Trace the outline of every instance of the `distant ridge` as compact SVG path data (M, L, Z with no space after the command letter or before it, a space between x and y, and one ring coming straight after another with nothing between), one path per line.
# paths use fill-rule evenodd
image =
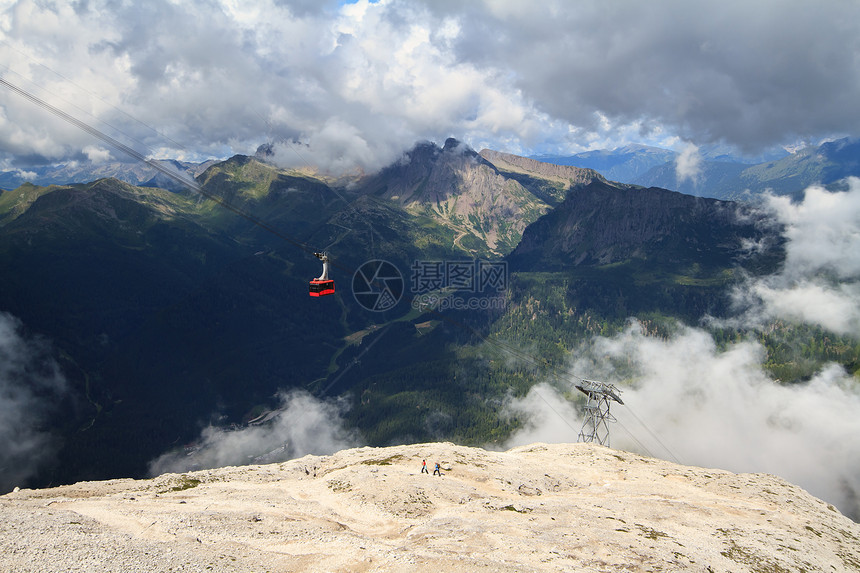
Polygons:
M54 185L65 185L73 183L87 183L104 178L113 177L135 185L150 187L157 187L177 191L184 188L180 184L149 166L136 162L111 162L96 164L83 162L28 168L12 171L0 172L0 187L9 190L14 189L25 183L30 183L41 186ZM158 160L158 162L167 165L194 178L216 162L212 160L199 163L184 162L173 160Z
M659 187L697 196L731 200L745 200L769 190L777 194L799 196L806 187L816 184L832 186L849 176L860 176L860 139L847 137L777 156L755 163L722 153L719 148L698 151L698 165L687 174L679 174L676 167L677 152L647 146L633 145L613 150L590 151L568 156L547 155L531 156L535 160L562 165L574 165L594 169L610 180L650 187Z
M677 155L675 151L644 145L633 144L612 150L597 150L584 152L569 156L551 155L534 155L530 158L543 162L594 169L610 180L631 183L651 169L673 161Z
M553 164L534 159L496 151L485 149L480 152L481 156L498 167L510 171L520 171L539 175L551 179L559 180L567 187L586 184L596 180L605 180L605 177L593 169L579 167L561 164Z
M660 265L700 265L705 268L731 266L733 257L742 252L742 242L761 234L743 205L686 195L658 188L645 189L618 185L598 180L573 191L562 204L527 228L520 243L508 258L516 270L562 270L581 265L604 265L636 259L644 261L660 261Z

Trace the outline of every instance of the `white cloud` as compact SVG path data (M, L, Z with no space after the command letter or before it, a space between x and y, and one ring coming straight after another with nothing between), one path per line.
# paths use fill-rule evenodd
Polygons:
M91 146L84 147L83 152L91 163L96 164L107 162L111 159L111 152L108 150L98 146Z
M189 1L50 3L19 0L0 6L0 58L10 66L5 78L120 139L142 141L149 149L189 158L252 152L265 140L298 140L322 165L373 168L387 164L418 140L442 141L452 135L474 146L518 151L613 147L643 138L652 143L679 137L701 144L718 141L754 148L860 130L860 85L855 80L855 55L860 52L860 5L836 2L820 8L798 0L749 3L735 0L707 6L678 2L614 5L588 0L573 7L559 0L526 7L519 2L382 1L353 3L259 0L201 3ZM0 153L25 158L36 154L55 161L76 155L93 140L5 89L0 96ZM333 145L332 126L347 132Z
M22 323L14 317L0 311L0 494L22 484L49 461L55 450L55 445L50 434L43 428L51 408L66 391L66 381L52 355L49 344L42 339L25 336Z
M792 321L818 325L837 334L860 336L860 283L830 285L809 280L797 281L787 285L780 277L752 282L746 294L755 296L761 304L764 317L771 319L783 318Z
M35 179L38 175L36 172L23 170L13 170L15 175L26 181L31 181Z
M735 292L736 300L748 310L741 320L754 323L780 318L816 324L833 332L860 338L860 178L848 178L848 191L832 192L816 186L807 189L801 202L792 202L790 198L773 196L766 197L766 207L784 228L786 258L782 270L774 275L749 280Z
M149 469L152 476L170 472L178 473L191 470L212 468L253 463L270 463L292 459L308 454L327 454L358 445L358 438L355 433L344 428L342 417L345 402L320 400L303 391L293 391L280 394L281 406L274 416L265 423L232 430L209 426L203 429L193 453L180 452L167 452L149 463Z
M787 197L773 196L768 197L768 203L780 222L786 226L785 235L788 242L785 274L792 276L806 276L820 272L832 272L840 279L860 279L860 179L853 177L848 179L848 190L844 192L830 192L820 186L813 186L806 189L803 200L796 204Z
M686 180L690 180L695 184L700 178L702 167L702 158L699 152L699 148L694 144L688 142L677 156L675 162L676 178L679 185Z

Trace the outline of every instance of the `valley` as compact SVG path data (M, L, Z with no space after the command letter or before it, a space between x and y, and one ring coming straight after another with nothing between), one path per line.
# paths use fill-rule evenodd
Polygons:
M0 309L19 320L21 337L48 340L67 387L37 412L38 428L56 439L56 456L20 483L3 482L3 488L146 475L159 455L204 447L200 432L256 428L286 415L297 391L338 407L331 423L363 444L381 446L428 441L449 441L466 445L503 444L530 423L527 416L509 414L508 401L525 397L538 382L549 380L563 391L569 380L568 360L594 337L621 333L635 316L654 337L669 337L680 325L733 316L732 290L744 276L775 273L785 256L779 228L766 225L749 206L609 181L593 170L553 165L487 150L476 153L453 139L441 147L422 142L394 166L372 176L334 181L305 170L281 170L258 158L239 156L210 166L196 179L203 190L231 206L230 210L190 191L139 187L113 179L46 187L27 184L0 195ZM777 323L764 337L768 368L786 384L804 382L829 360L857 372L860 345L849 337ZM380 313L366 309L353 295L352 276L367 260L386 260L399 270L405 284L400 302ZM415 289L416 264L502 264L505 271L503 288L480 289L465 283L434 291ZM320 272L313 250L329 251L338 293L317 300L306 296L307 281ZM249 459L277 450L286 458L302 454L296 436L241 453ZM710 328L717 340L736 341L744 332L727 324ZM449 308L412 303L427 293L459 302ZM802 364L787 346L808 348ZM767 246L752 254L744 246L753 243Z

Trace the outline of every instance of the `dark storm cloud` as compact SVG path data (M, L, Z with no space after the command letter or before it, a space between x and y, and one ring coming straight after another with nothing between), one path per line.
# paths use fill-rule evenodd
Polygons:
M467 3L460 20L464 28L455 45L459 59L505 70L516 76L515 85L550 115L589 129L599 129L597 113L606 116L613 125L641 122L647 131L653 125L700 143L721 139L750 148L782 143L791 138L860 130L860 114L855 102L860 100L860 5L853 2L765 1L759 2L566 2L531 4L519 2L486 3L485 9ZM440 19L456 12L455 3L446 3L435 12Z

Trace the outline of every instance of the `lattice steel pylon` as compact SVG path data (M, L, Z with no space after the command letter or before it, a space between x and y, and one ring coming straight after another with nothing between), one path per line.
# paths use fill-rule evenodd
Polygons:
M609 431L608 422L617 422L616 418L610 413L610 400L623 404L623 402L618 395L620 392L614 385L602 382L580 379L580 383L575 385L577 389L584 393L587 397L585 408L585 419L578 438L579 442L596 442L602 445L609 446Z

